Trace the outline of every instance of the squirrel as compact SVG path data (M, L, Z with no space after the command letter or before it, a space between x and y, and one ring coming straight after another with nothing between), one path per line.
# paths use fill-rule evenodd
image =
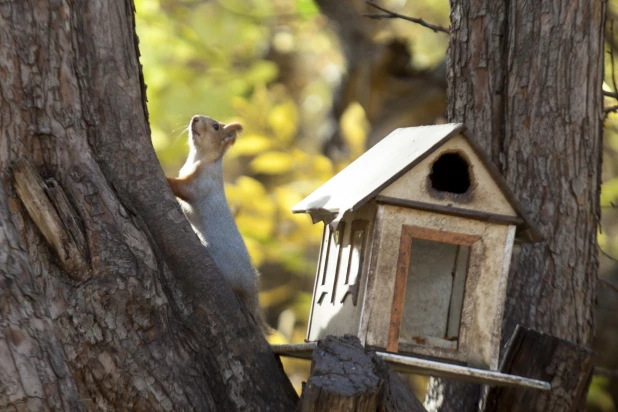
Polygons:
M235 222L224 191L223 172L223 157L227 151L235 142L237 137L243 130L242 125L236 122L224 124L204 115L194 115L189 126L189 141L190 151L188 157L177 178L166 178L173 192L179 200L185 214L199 238L206 247L219 270L251 313L265 335L271 332L262 314L258 297L258 272L253 266L246 246Z

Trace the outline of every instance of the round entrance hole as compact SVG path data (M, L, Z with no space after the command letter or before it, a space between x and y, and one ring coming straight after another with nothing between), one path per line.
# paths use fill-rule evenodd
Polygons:
M469 190L471 183L468 162L462 156L457 153L445 153L438 158L432 166L430 178L432 188L438 191L447 192L457 194L464 194Z

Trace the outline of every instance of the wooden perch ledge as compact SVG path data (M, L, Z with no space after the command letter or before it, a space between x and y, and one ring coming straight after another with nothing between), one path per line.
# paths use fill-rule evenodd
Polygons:
M374 352L377 356L392 366L396 371L401 372L459 380L476 383L500 386L517 386L546 391L550 390L550 384L541 380L525 378L496 371L484 370L413 357L384 352ZM313 355L315 359L315 352L319 347L319 343L312 342L304 344L273 345L273 353L293 357L309 359Z
M88 277L89 267L85 255L85 242L84 237L77 223L75 213L64 193L54 180L50 181L49 188L45 183L31 162L22 157L14 167L15 188L28 213L56 254L61 268L75 280L82 281Z
M522 411L539 410L539 405L559 405L557 410L572 411L578 410L589 383L596 355L586 347L518 325L507 345L499 371L483 370L441 362L363 349L357 337L350 335L342 337L328 336L322 341L299 344L273 345L273 352L279 355L308 359L312 359L311 374L303 390L299 411L336 410L402 410L411 411L424 410L406 385L394 371L461 380L487 385L482 401L484 411Z

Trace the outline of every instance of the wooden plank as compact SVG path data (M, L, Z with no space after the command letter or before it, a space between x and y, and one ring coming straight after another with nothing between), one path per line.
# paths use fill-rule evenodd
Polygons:
M449 306L449 314L447 328L447 339L458 338L461 324L461 317L465 288L465 283L467 278L470 254L470 249L469 247L458 245L459 248L455 267L452 292L451 293L451 300Z
M317 341L313 342L290 344L272 344L271 348L274 353L281 356L285 356L294 358L305 359L311 359L313 351L317 345Z
M320 284L321 280L321 274L323 269L325 257L327 253L327 247L326 242L328 234L328 226L324 225L320 247L317 266L316 271L312 300L308 322L307 333L306 338L311 340L312 333L313 321L314 309L317 302L318 296L318 288Z
M376 199L378 203L410 208L426 211L436 212L454 216L469 218L485 222L512 225L521 225L525 221L521 218L507 215L497 214L481 211L472 210L417 201L396 198L382 195L377 195Z
M511 339L507 344L504 358L500 367L501 372L511 374L520 374L539 380L551 382L552 388L551 392L532 395L529 390L521 388L491 388L485 397L486 411L498 412L505 411L520 411L525 412L539 410L552 410L570 412L584 409L578 404L585 396L593 371L596 354L588 348L559 338L522 327L518 325Z
M450 342L442 339L443 343L450 343L454 344L453 347L439 347L440 343L437 345L433 345L438 338L431 338L429 339L435 342L427 342L430 344L422 345L413 343L399 342L398 354L405 356L410 356L421 357L425 359L430 359L455 364L472 366L468 364L468 354L460 349L458 342ZM375 348L375 350L382 350L379 348Z
M402 368L394 368L410 373L448 379L456 379L474 383L485 384L496 386L518 386L547 391L551 389L551 385L547 382L536 379L531 379L495 371L485 370L422 359L389 353L377 352L378 355L388 362L395 365L399 365Z
M400 372L451 379L500 387L520 387L548 391L552 388L549 382L537 379L533 379L501 372L480 369L434 361L384 352L376 352L377 355L391 365L393 369ZM273 352L278 355L311 360L314 350L317 346L317 342L310 343L277 345L271 345Z
M361 281L361 275L363 271L364 258L366 254L367 240L368 236L367 229L369 226L369 220L356 219L352 221L349 238L349 252L346 273L343 283L342 289L340 293L341 297L340 303L344 304L348 295L351 295L352 303L354 306L358 306L358 294Z
M449 306L453 289L453 270L459 245L450 243L432 241L413 237L412 242L405 295L404 314L400 330L399 343L411 343L428 346L438 346L444 348L457 349L457 342L446 341L449 312Z
M380 274L377 269L378 262L380 254L383 220L384 220L384 206L379 206L372 200L366 207L370 205L376 208L372 223L373 227L370 231L368 254L368 264L364 269L364 276L365 280L364 285L365 290L362 299L362 309L361 313L359 337L363 345L372 340L371 322L370 320L374 313L377 301L376 296L377 290L375 290L383 284L379 281L379 277L385 274Z
M388 338L386 350L390 352L397 352L399 343L400 330L403 314L406 286L408 274L412 238L404 226L401 231L400 244L392 305Z
M424 227L409 225L403 225L403 229L407 232L409 237L420 239L466 246L472 246L476 241L480 239L480 236L458 233L442 230L438 230Z

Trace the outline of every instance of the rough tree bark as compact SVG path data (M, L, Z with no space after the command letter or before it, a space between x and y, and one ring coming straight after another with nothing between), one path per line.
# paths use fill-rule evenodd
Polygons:
M143 81L139 65L133 1L8 0L0 3L0 205L0 407L66 410L92 409L105 410L293 410L297 396L259 330L210 260L188 224L166 184L150 141ZM34 165L31 174L25 161L14 167L23 157ZM16 178L22 186L19 197L13 184Z
M335 337L330 335L321 340L313 351L311 373L304 387L298 408L299 412L327 411L332 412L346 411L369 412L377 411L384 412L425 412L423 406L405 382L389 367L387 363L373 352L363 348L358 337L350 335Z
M452 33L448 55L448 118L452 121L464 122L472 135L491 155L509 184L540 228L546 240L543 244L523 245L513 259L502 336L508 339L517 323L583 345L590 345L593 332L593 304L598 262L596 236L599 207L601 149L602 85L605 2L601 0L574 2L567 0L516 1L500 0L484 0L473 2L451 0ZM476 410L480 391L476 386L433 381L425 405L431 410ZM555 405L544 405L543 410L554 410Z

